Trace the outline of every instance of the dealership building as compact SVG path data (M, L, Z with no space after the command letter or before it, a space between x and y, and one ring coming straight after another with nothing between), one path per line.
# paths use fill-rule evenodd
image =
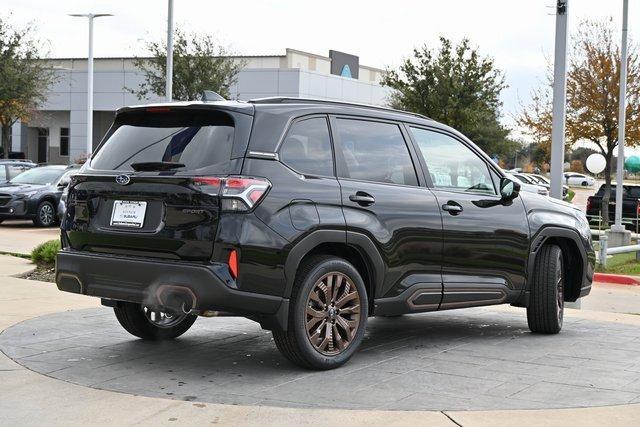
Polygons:
M287 48L285 55L236 57L245 64L230 91L232 99L246 100L263 97L278 96L316 98L379 105L385 105L390 90L380 85L383 70L377 68L361 65L357 56L330 50L328 57ZM87 98L87 58L48 59L58 78L38 112L27 122L17 122L12 129L12 150L24 153L27 158L37 162L70 163L86 154ZM123 106L151 102L163 102L162 98L157 97L139 98L130 91L138 89L144 78L142 72L134 66L134 58L99 58L94 60L94 83L93 144L95 148L107 130L117 109Z

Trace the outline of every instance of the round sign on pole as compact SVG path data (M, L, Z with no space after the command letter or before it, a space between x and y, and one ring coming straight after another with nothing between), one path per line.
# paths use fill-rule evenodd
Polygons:
M601 154L597 153L592 153L594 154L589 155L586 161L586 167L588 171L594 174L600 173L604 170L606 165L606 161L605 157Z
M635 173L640 172L640 157L633 155L635 156L631 156L625 160L624 165L626 170L632 173Z

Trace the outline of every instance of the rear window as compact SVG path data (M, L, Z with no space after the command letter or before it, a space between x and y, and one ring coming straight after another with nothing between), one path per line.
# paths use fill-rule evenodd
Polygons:
M227 113L211 111L195 111L191 110L166 112L162 109L154 111L137 111L120 114L105 140L91 161L92 168L100 170L119 170L128 171L133 170L130 164L150 162L172 162L184 164L186 166L175 169L175 173L186 172L212 173L223 174L228 173L234 138L234 121Z

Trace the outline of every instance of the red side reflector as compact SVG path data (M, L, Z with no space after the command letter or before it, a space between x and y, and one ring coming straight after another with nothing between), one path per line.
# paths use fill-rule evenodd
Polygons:
M155 113L167 113L171 111L171 108L169 107L150 107L146 109L146 112Z
M237 252L235 249L230 252L228 261L229 269L231 275L235 280L238 276L238 267Z

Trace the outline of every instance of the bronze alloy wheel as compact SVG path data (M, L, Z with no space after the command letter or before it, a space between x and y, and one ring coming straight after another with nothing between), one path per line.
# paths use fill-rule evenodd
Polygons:
M155 326L161 328L170 328L177 325L182 322L185 318L187 314L165 311L161 310L144 306L141 306L142 310L145 316L150 323Z
M339 272L331 272L324 275L316 282L308 296L305 315L307 337L315 350L324 355L331 356L339 354L347 348L353 340L360 324L360 296L356 287L348 276Z

